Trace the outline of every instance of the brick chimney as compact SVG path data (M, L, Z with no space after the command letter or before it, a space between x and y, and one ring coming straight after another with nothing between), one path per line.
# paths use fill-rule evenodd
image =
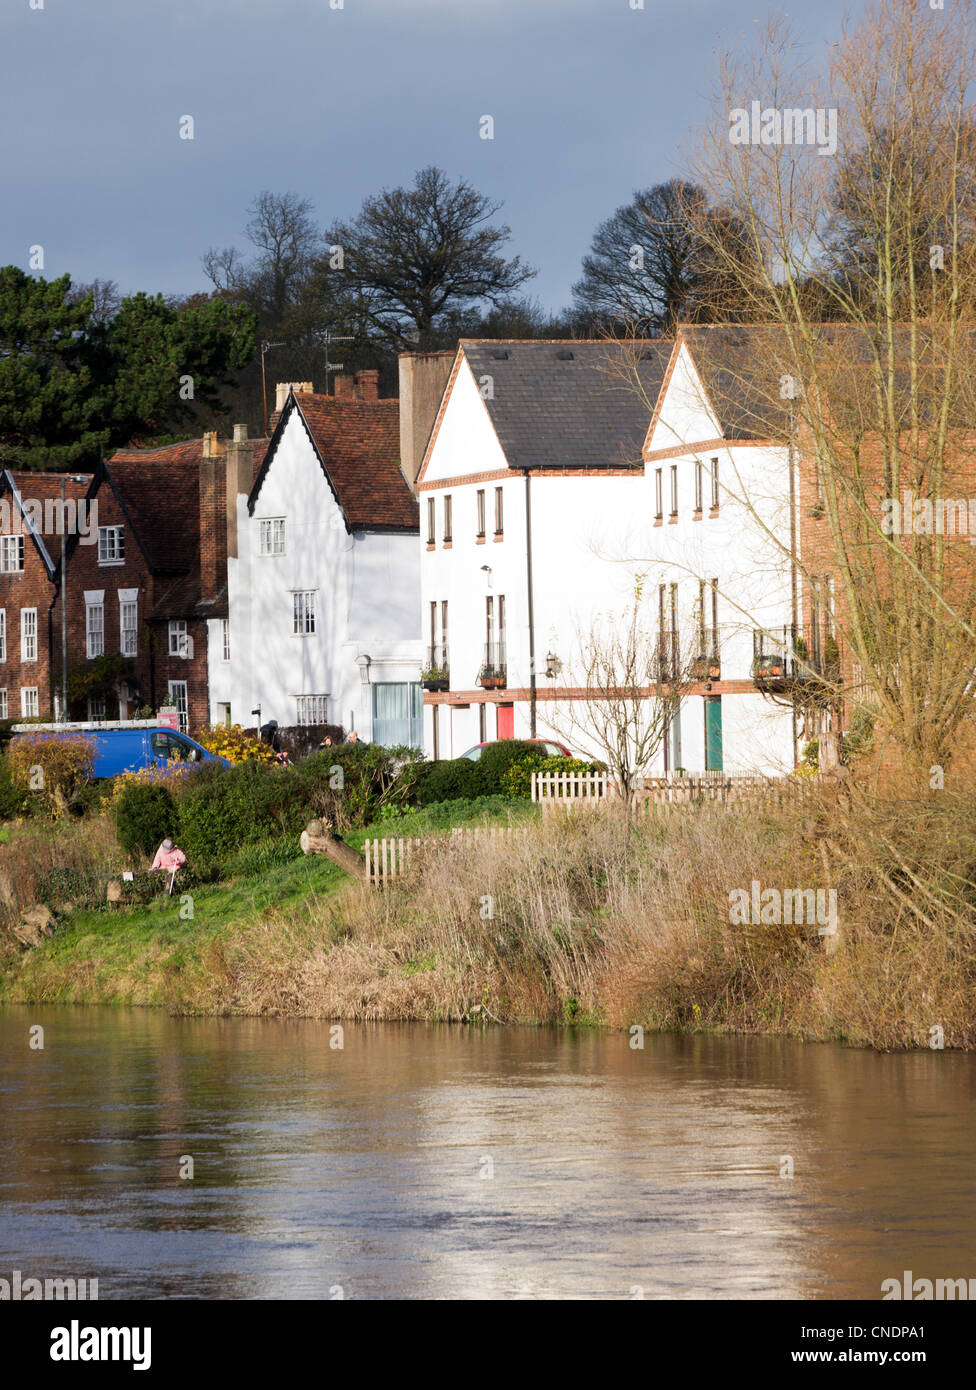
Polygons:
M212 601L225 582L226 568L226 484L225 469L222 461L226 447L220 443L216 431L204 432L199 478L199 541L201 600Z
M248 440L247 424L235 424L233 428L233 439L226 445L225 500L226 556L236 558L238 554L238 517L237 504L239 495L247 496L252 488L254 472L253 459L253 443Z
M379 399L379 371L375 369L363 369L356 374L355 381L360 398L364 401L375 401Z
M355 378L351 375L340 373L335 375L333 380L334 398L339 399L352 399L356 397Z

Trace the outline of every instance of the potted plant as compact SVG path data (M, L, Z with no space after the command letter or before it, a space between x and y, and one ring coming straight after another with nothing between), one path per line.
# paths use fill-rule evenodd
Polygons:
M449 687L449 671L443 668L433 667L421 672L421 683L424 689L431 691L447 691Z

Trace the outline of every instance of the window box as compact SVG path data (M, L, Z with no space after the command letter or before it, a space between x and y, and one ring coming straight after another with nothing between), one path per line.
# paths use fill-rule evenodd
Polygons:
M421 683L424 689L430 691L447 691L449 687L449 671L435 668L421 672Z

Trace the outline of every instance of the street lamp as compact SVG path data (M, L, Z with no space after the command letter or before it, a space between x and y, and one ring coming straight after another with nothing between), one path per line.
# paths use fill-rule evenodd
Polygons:
M66 547L66 527L65 523L66 503L66 485L69 480L77 484L87 485L89 481L88 477L81 475L62 475L60 480L61 502L60 518L61 538L60 572L61 588L61 677L61 722L67 722L68 702L67 642L67 621L66 610L67 604Z

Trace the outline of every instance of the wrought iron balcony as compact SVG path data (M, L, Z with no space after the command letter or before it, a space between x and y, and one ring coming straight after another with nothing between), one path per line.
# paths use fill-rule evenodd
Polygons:
M432 691L445 691L449 688L450 680L450 667L448 646L444 644L427 646L425 666L421 674L421 683L425 689Z
M505 688L507 681L507 670L506 649L504 641L487 642L484 647L484 657L482 666L478 676L479 684L484 688Z

